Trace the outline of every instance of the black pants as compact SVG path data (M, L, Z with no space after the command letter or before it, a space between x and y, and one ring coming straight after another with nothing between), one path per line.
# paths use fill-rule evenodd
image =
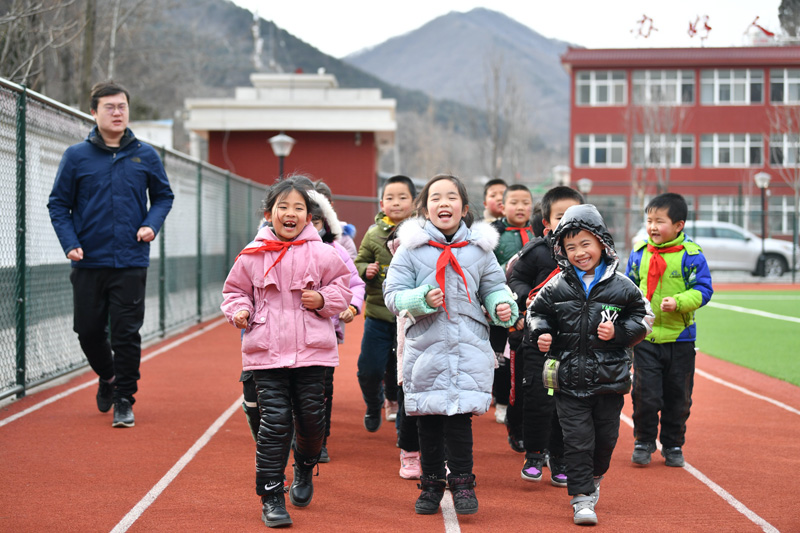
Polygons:
M511 373L509 360L498 356L498 360L501 365L494 371L493 394L497 404L505 405L509 404L511 385ZM508 329L498 326L490 326L490 343L495 354L503 354L508 337Z
M522 424L523 432L522 436L527 454L541 453L547 448L553 457L561 459L564 453L564 443L561 425L555 406L555 397L549 395L542 381L542 373L546 357L540 351L524 342L516 352L516 358L522 361L523 365L519 373L523 374L522 395L524 399L522 406ZM514 416L508 416L510 422ZM517 392L517 399L521 394Z
M418 425L422 472L426 476L435 475L439 479L444 479L446 474L445 465L446 459L451 473L456 475L471 474L473 469L473 442L471 413L450 416L442 415L429 415L416 417Z
M398 388L398 410L396 422L396 427L398 438L397 445L400 449L411 452L420 451L418 424L419 417L406 415L404 407L404 395L402 388Z
M325 432L325 401L324 392L326 367L314 366L298 368L284 368L253 371L258 397L258 401L261 418L256 449L256 490L259 495L266 494L265 485L278 478L282 480L291 445L293 418L296 436L294 459L299 468L311 468L318 463Z
M140 375L141 345L140 329L144 319L146 276L147 268L103 268L99 269L73 268L70 277L73 286L74 308L74 330L77 334L82 350L95 373L105 381L115 377L114 398L128 398L133 403Z
M664 447L684 446L685 441L686 425L691 407L696 354L694 342L677 342L662 344L654 344L647 341L643 341L634 348L634 368L632 398L633 406L634 438L639 441L654 442L658 435L659 411L661 427L660 441Z
M325 431L323 444L327 444L327 439L330 435L332 408L332 402L334 387L334 375L335 367L326 367L325 374L324 390L325 402Z
M604 475L608 470L612 454L619 436L620 415L624 402L624 396L619 394L607 394L581 398L556 393L555 401L563 432L565 451L564 457L567 467L568 495L590 494L595 491L592 477Z

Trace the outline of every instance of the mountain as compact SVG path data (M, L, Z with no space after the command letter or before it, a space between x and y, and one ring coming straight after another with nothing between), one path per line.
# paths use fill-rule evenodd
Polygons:
M435 19L416 30L390 39L379 45L342 58L347 62L391 84L422 91L437 99L448 99L481 109L486 107L485 85L489 76L487 64L491 62L501 63L504 70L511 74L519 85L527 107L530 121L550 146L566 145L568 124L569 79L560 62L560 55L566 51L568 43L547 38L503 14L483 8L477 8L465 13L453 12Z

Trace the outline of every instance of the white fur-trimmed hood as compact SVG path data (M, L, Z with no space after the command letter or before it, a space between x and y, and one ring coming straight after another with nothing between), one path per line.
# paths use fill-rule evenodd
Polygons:
M326 197L314 190L309 190L308 193L311 200L318 204L322 210L323 216L329 227L331 232L334 236L334 240L339 240L342 234L342 228L337 215Z
M429 233L425 226L428 221L420 216L403 221L396 232L401 246L412 249L425 245L431 239L444 241ZM499 234L491 225L484 222L475 222L469 229L464 225L460 226L456 234L455 242L463 240L460 234L466 233L466 240L476 245L486 252L492 252L499 241ZM431 224L434 232L441 236L441 232Z

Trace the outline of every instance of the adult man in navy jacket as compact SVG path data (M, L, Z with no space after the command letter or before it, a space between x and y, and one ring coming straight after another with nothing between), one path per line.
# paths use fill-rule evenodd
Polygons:
M140 374L141 342L139 331L143 323L146 274L149 263L149 244L155 237L172 206L173 196L162 162L154 149L138 140L127 127L129 115L129 94L125 88L112 81L96 84L92 89L91 111L97 123L84 141L68 148L62 158L48 203L52 223L66 256L72 261L71 279L74 299L74 329L90 365L99 377L97 404L99 411L106 412L114 405L113 427L131 427L135 424L132 408ZM112 330L110 343L108 324Z

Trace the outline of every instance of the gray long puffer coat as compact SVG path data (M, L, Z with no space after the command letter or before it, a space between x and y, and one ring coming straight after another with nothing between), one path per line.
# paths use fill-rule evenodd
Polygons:
M436 263L443 250L428 244L429 239L446 245L445 236L430 222L420 218L406 221L399 229L398 237L401 244L389 267L384 285L384 296L387 307L395 314L407 309L414 319L406 321L402 371L405 408L409 415L451 415L469 413L484 414L490 407L495 358L489 342L489 325L481 305L488 310L494 323L508 327L515 322L518 314L516 303L505 285L505 276L493 253L498 237L497 232L486 223L474 223L470 229L462 222L450 244L468 240L469 245L451 250L463 270L471 302L468 298L463 279L449 264L445 271L445 305L448 313L441 307L433 309L423 300L426 293L439 286L436 280ZM512 317L507 323L497 321L495 310L500 303L508 303L512 309Z

